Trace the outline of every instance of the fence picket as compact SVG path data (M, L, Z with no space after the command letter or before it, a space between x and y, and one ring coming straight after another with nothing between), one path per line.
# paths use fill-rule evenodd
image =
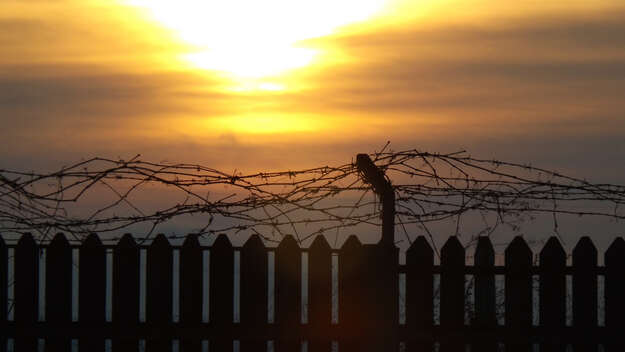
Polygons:
M38 319L38 294L39 288L38 281L39 267L38 263L39 259L39 249L31 234L25 233L20 239L15 250L15 276L14 299L14 320L17 324L15 347L15 351L20 352L28 352L35 351L37 347L37 338L30 333L29 329Z
M88 328L90 332L89 335L81 337L79 344L80 352L95 351L103 351L104 347L104 341L103 336L99 336L105 320L106 290L106 251L99 238L96 234L90 234L82 244L79 251L79 307L78 311L80 324Z
M562 338L562 330L565 325L566 299L566 281L565 277L566 259L566 254L557 237L550 237L540 253L540 282L539 295L540 325L548 329L550 333L542 335L541 351L554 352L563 352L566 346Z
M8 286L8 249L2 236L0 234L0 331L4 332L0 334L0 352L6 351L6 346L7 342L5 332L8 315L8 309L7 311L8 304L7 300Z
M233 345L232 335L233 313L234 281L234 250L228 237L222 234L217 237L210 249L209 278L209 318L211 329L221 332L218 334L224 338L215 338L210 340L210 351L232 351Z
M263 331L267 323L268 315L268 260L266 248L258 235L252 235L246 242L241 250L240 267L240 275L241 309L240 314L241 320L241 324L244 328L244 333L250 335L259 330ZM243 352L265 352L267 348L267 341L266 337L257 335L242 339L241 344L241 348Z
M506 271L505 282L505 324L509 331L509 338L506 344L506 351L517 352L526 352L530 350L531 343L529 339L530 335L529 332L532 325L532 276L531 272L532 268L532 252L524 239L517 235L505 250L505 267Z
M151 336L148 337L146 342L148 351L162 352L171 350L171 336L168 334L172 320L173 266L173 257L172 248L168 240L162 233L156 236L147 250L146 287L146 291L150 293L146 295L146 321L150 328Z
M430 331L433 323L433 275L434 253L431 247L424 236L419 236L411 245L406 254L406 262L407 268L405 301L406 299L406 324L409 330L416 333L411 335L419 338L407 342L408 346L408 351L432 351L432 338L426 339L432 335Z
M465 261L465 250L456 236L451 236L441 249L441 269L440 292L440 319L441 325L445 332L452 333L463 328L464 324L465 300L465 287L464 283ZM465 343L462 337L454 337L441 341L441 352L457 352L464 349Z
M573 251L573 275L572 279L573 299L573 326L581 333L577 336L583 337L574 343L574 350L577 352L590 352L597 351L597 338L594 333L594 329L597 325L597 250L589 237L582 237L577 244Z
M185 328L192 330L197 330L202 322L202 310L203 272L202 268L203 262L202 250L196 235L188 235L185 240L180 251L179 282L180 302L180 324ZM201 337L197 335L182 339L180 342L182 352L197 352L201 351Z
M137 325L139 320L139 272L140 274L139 248L133 238L130 234L125 234L118 243L114 249L113 258L113 321L115 324L115 328L113 332L113 351L134 351L138 349Z
M319 234L313 241L308 252L308 278L309 282L308 299L308 323L312 328L312 336L308 341L308 352L330 352L331 342L327 337L330 331L332 307L332 258L331 249L324 236Z
M608 352L625 351L625 339L623 339L623 326L625 326L625 296L625 240L622 238L616 238L605 253L606 276L605 281L605 324L608 331L609 340L606 347Z
M302 260L301 251L297 242L291 235L287 235L282 239L275 252L275 323L278 327L278 338L274 349L279 352L290 351L297 351L301 343L296 330L297 330L301 323L301 276L302 272L301 265Z
M479 237L475 253L475 263L476 273L474 278L475 286L475 315L472 323L474 328L487 331L493 329L497 324L495 308L495 283L494 268L495 260L494 249L489 237ZM489 335L482 335L472 341L475 350L488 352L489 351L494 352L497 348L497 341L492 339Z
M52 240L47 250L46 259L46 282L45 289L46 293L45 316L47 322L51 323L53 327L67 327L71 321L72 315L72 250L66 238L63 234L59 233ZM46 349L49 351L67 351L70 347L70 336L58 336L46 338Z
M343 352L358 351L360 346L364 344L361 339L363 334L364 324L366 319L361 308L365 303L363 291L363 281L366 270L364 263L365 256L362 244L355 235L350 235L340 249L339 258L338 280L339 290L339 322L341 329L341 337L339 340L339 350Z

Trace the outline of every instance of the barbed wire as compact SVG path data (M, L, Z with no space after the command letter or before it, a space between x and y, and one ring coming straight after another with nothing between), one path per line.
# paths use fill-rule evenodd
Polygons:
M116 160L98 157L85 160L49 173L0 170L0 233L17 235L31 231L39 241L46 241L56 232L68 233L73 241L81 241L90 233L110 234L109 239L116 239L120 232L140 228L143 232L142 240L147 240L172 220L183 218L199 224L191 232L206 237L219 233L233 234L254 233L269 241L278 241L288 233L301 242L321 234L337 234L344 229L364 226L374 228L381 226L380 206L370 186L363 181L355 162L297 170L245 173L235 171L230 173L197 164L156 163L142 160L138 155L129 160ZM514 229L537 214L550 214L557 235L559 215L598 216L619 220L625 218L621 207L625 202L625 186L612 184L597 184L542 168L510 162L473 158L464 151L444 154L413 150L385 151L388 145L370 157L392 183L396 198L396 226L402 229L409 242L407 227L414 226L432 239L431 224L443 222L455 222L456 232L460 231L462 216L468 213L478 214L485 223L478 235L490 235L499 226L504 224ZM180 238L186 235L172 233L169 238Z

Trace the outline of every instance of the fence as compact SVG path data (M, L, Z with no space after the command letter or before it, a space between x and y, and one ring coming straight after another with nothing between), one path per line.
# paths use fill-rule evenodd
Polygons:
M175 344L181 351L199 351L208 343L211 351L232 351L235 344L243 351L266 351L269 344L277 351L299 351L304 341L308 352L329 351L336 344L340 351L431 351L435 345L439 351L464 351L467 345L474 351L495 351L505 345L505 351L529 351L537 343L542 351L564 351L568 344L576 351L597 351L600 344L605 351L624 351L625 303L625 240L617 238L605 254L605 267L597 267L597 251L588 237L579 241L572 254L572 266L566 266L566 253L556 238L551 238L540 253L540 265L533 265L531 250L522 238L516 237L505 250L505 266L495 266L493 247L488 238L479 238L473 266L465 265L465 250L456 237L450 237L442 249L440 265L434 265L434 253L425 238L419 237L408 250L405 265L399 265L397 248L387 245L363 245L352 235L338 251L331 248L322 236L317 237L309 248L301 249L292 237L286 237L277 248L266 248L259 237L253 236L240 248L233 247L226 236L219 236L210 247L201 246L196 237L189 236L182 246L173 247L161 234L148 246L139 245L127 234L114 246L104 246L95 234L78 246L71 245L63 235L57 235L48 245L39 246L31 235L23 235L16 245L6 245L0 237L0 350L6 350L8 339L17 351L35 351L42 339L48 351L68 351L73 340L77 340L79 351L102 351L110 343L113 351L137 351L141 339L148 351L170 351ZM505 276L505 324L499 325L496 316L496 274ZM468 274L474 277L474 313L469 324L465 324L465 278ZM39 270L45 270L45 321L39 319ZM572 276L572 327L566 324L566 276ZM333 317L333 261L338 261L338 322ZM145 321L140 320L140 270L145 270ZM605 326L598 326L598 291L605 295ZM435 293L440 288L440 325L434 322ZM233 322L236 280L238 283L240 318ZM7 314L8 285L13 284L13 313ZM539 283L538 302L533 297L533 280L537 276ZM539 305L539 325L533 324L533 306ZM72 278L73 262L78 257L78 280ZM268 286L270 282L275 284L272 309ZM400 277L405 275L405 290L400 297ZM45 265L40 268L41 249L45 249ZM13 268L13 278L7 278L9 262ZM174 304L178 304L179 317L173 317ZM400 304L406 317L400 325ZM273 310L273 321L268 323L268 310ZM112 320L107 319L107 308L112 309ZM179 299L173 300L173 291L178 291ZM210 265L205 273L205 257ZM208 320L202 317L208 307ZM144 251L145 266L141 265Z

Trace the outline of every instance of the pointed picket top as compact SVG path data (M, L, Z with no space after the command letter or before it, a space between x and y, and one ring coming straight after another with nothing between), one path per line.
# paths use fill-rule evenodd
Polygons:
M414 256L418 258L424 257L427 258L433 257L434 253L432 248L424 236L418 236L416 240L411 244L407 251L407 256Z
M309 248L310 253L311 252L330 252L331 248L324 235L319 235L317 236L316 236Z
M255 234L251 236L250 236L242 248L243 251L250 251L263 250L266 248L260 236L256 234Z
M133 237L130 233L125 233L119 241L117 245L118 248L131 249L137 247L137 243L135 241Z
M605 262L606 266L614 266L616 267L623 264L625 261L625 240L621 237L617 237L612 243L605 253Z
M50 243L49 248L49 250L58 250L61 248L69 248L69 243L67 239L63 233L57 233L54 237Z
M579 240L577 244L573 250L573 266L576 267L578 266L583 267L595 267L597 264L597 250L595 246L591 240L588 236L584 236Z
M543 248L540 253L540 267L551 266L557 267L566 265L566 253L559 240L555 236L551 236Z
M82 242L82 247L87 248L93 248L98 247L102 245L102 243L99 237L96 233L92 233L87 236L87 238Z
M281 251L294 252L300 249L298 243L292 235L286 235L279 244L277 248L277 251L283 252Z
M458 236L450 236L449 238L443 246L441 250L441 266L465 266L465 250L457 237Z
M485 236L480 236L478 242L475 253L475 265L481 267L489 267L494 265L494 258L495 256L494 249L489 237Z
M350 235L341 248L341 251L348 252L359 250L362 246L362 244L356 235Z
M532 251L522 236L516 236L508 246L505 251L505 267L531 267L533 254Z
M183 251L184 249L199 248L200 246L198 238L198 236L194 234L190 234L186 236L182 246Z
M162 250L168 250L171 246L168 240L164 234L158 234L154 239L151 244L149 248L151 250L157 250L155 249Z
M223 234L219 234L213 243L211 247L211 250L217 250L215 249L224 250L232 249L232 245L227 235ZM249 238L248 241L249 243Z
M37 245L31 233L24 233L21 237L18 242L17 247L20 248L36 247Z

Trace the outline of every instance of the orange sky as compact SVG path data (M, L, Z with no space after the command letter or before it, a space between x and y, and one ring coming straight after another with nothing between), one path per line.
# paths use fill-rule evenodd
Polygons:
M390 140L392 149L417 148L443 152L466 149L475 155L527 162L612 182L624 180L625 112L625 8L620 0L550 2L528 1L523 2L436 0L419 1L381 0L326 2L252 1L232 1L230 7L200 5L193 1L180 1L172 8L168 1L118 0L4 0L0 6L0 117L2 121L0 157L4 164L26 168L53 167L88 156L127 157L141 153L145 159L197 162L220 168L257 169L292 168L347 161L358 152L372 152Z

